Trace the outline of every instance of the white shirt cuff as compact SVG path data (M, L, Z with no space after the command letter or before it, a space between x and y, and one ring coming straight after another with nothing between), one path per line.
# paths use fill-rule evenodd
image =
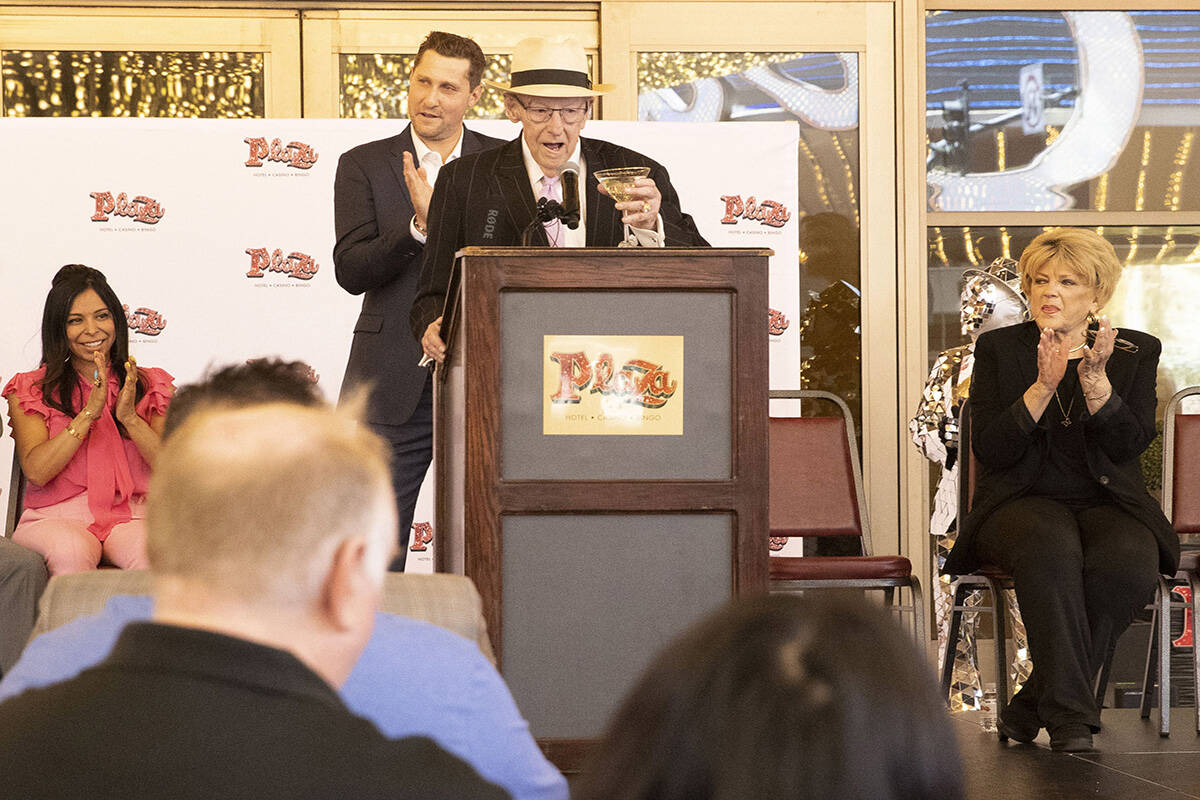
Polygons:
M626 226L627 230L633 233L636 238L639 245L643 247L650 247L661 248L665 247L665 234L660 232L664 227L662 218L660 213L657 217L656 226L658 230L652 230L630 226Z
M415 222L415 214L410 220L410 234L416 241L422 245L426 243L426 235L420 232L417 228Z

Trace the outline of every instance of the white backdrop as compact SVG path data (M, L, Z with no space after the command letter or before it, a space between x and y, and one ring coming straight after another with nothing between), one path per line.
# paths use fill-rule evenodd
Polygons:
M280 120L0 119L0 309L0 386L17 373L39 366L41 309L54 272L68 262L101 268L130 313L131 350L141 364L166 368L180 385L198 378L207 366L272 355L305 360L314 367L326 397L336 399L360 302L336 285L333 263L333 181L339 155L354 145L399 133L405 123L385 120ZM771 307L776 311L771 336L771 388L799 386L799 281L797 257L797 126L787 122L677 124L592 121L584 133L637 149L666 165L685 208L714 247L771 247ZM491 135L514 139L519 128L504 121L472 122L470 126ZM10 435L0 442L0 487L8 488L13 449ZM408 554L410 570L432 571L431 546ZM418 505L417 523L432 519L432 498L427 485ZM301 477L280 491L316 491ZM251 278L264 250L274 267Z

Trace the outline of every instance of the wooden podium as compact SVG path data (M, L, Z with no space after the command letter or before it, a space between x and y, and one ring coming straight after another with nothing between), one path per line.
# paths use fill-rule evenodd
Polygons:
M481 593L489 633L505 679L545 753L564 770L576 767L642 669L669 639L731 597L766 591L768 564L768 420L767 249L568 249L471 247L464 250L442 328L450 350L435 379L437 568L471 577Z

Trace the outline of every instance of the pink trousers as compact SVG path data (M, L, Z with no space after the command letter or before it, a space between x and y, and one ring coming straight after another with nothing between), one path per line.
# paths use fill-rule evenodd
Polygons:
M85 492L57 504L41 508L25 510L12 534L13 541L37 552L43 556L50 575L66 574L96 569L102 561L123 569L144 569L148 567L145 552L145 499L130 501L131 521L114 525L105 541L101 542L87 528L93 521Z

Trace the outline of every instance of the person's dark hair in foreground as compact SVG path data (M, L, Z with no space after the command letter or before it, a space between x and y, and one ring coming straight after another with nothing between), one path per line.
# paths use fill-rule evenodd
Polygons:
M258 358L216 369L211 366L199 381L184 386L176 391L164 423L164 439L178 428L192 412L201 407L216 405L226 408L241 408L273 402L289 403L312 408L323 406L326 402L314 380L312 367L302 361L287 361L277 358Z
M677 639L657 658L625 700L573 793L575 800L768 800L779 799L952 800L965 796L954 735L926 664L891 617L857 597L801 597L776 595L736 602L706 619Z

